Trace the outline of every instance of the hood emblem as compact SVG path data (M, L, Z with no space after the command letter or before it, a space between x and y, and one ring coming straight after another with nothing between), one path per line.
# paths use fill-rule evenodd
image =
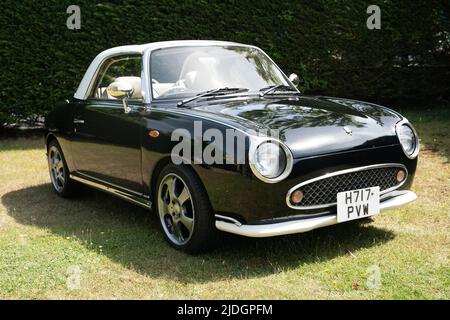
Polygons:
M352 135L353 131L349 128L345 126L346 127L343 127L344 130L348 135Z

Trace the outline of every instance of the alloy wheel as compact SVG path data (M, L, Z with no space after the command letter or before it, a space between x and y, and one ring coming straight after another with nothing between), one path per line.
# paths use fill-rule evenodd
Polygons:
M194 208L191 194L186 184L181 177L173 173L168 173L161 181L158 191L158 207L160 219L165 233L172 242L177 245L183 245L187 243L191 237L193 232L195 219Z
M66 182L66 174L65 170L62 156L60 152L57 147L51 146L48 153L48 162L51 180L53 185L57 192L62 192L63 189Z

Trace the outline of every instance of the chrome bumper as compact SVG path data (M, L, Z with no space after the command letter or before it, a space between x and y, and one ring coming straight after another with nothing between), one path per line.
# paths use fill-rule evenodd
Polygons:
M267 237L306 232L315 229L335 224L337 224L337 220L336 215L328 215L326 216L316 217L272 224L252 225L243 225L237 222L233 223L217 220L216 221L216 228L222 231L249 237ZM380 211L384 211L396 208L416 200L417 197L415 193L411 191L394 191L390 194L394 196L380 203Z

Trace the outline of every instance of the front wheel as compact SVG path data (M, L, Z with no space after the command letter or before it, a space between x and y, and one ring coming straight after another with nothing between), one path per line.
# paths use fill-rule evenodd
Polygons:
M69 178L69 171L64 157L61 148L56 140L52 140L49 144L47 153L48 161L49 172L51 180L52 185L54 190L59 196L64 197L68 197L72 196L75 192L77 187L76 182Z
M201 182L190 167L183 165L178 166L171 164L162 169L157 182L157 188L155 196L155 202L156 210L166 239L174 248L190 253L199 253L207 250L214 244L217 236L217 231L214 224L214 215L205 190Z

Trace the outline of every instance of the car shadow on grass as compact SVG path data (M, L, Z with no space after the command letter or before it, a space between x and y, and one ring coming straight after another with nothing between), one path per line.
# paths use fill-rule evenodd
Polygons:
M394 235L391 231L375 227L367 223L347 223L302 234L260 239L253 239L224 234L218 247L210 252L201 255L191 256L172 249L165 241L159 229L159 222L154 213L95 190L87 189L79 196L71 199L62 199L55 194L48 183L7 193L2 196L1 202L7 209L10 216L18 223L45 229L67 241L80 241L87 249L106 256L113 261L147 276L156 278L161 277L175 279L181 283L206 282L230 278L248 278L261 277L302 266L352 254L357 255L359 249L377 246L393 239Z

